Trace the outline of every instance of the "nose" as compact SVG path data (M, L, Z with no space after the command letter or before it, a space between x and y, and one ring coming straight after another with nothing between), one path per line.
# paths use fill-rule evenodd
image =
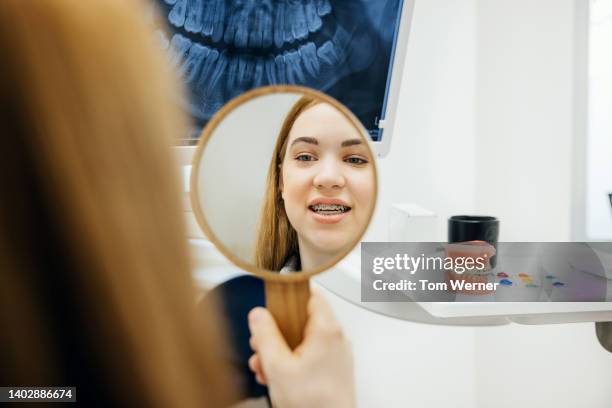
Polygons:
M335 159L328 159L326 160L322 160L319 165L316 173L313 179L313 185L318 189L338 189L344 187L346 182L341 166Z

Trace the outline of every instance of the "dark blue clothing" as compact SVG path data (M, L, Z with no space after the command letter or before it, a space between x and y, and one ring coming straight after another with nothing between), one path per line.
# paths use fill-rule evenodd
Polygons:
M207 295L216 297L220 302L220 310L226 321L229 339L227 351L227 358L231 366L235 384L242 390L244 398L256 398L268 395L266 387L259 384L255 381L255 377L248 367L248 361L253 353L249 344L250 333L248 325L248 312L256 306L265 306L264 284L262 280L252 275L244 275L229 280L216 287Z

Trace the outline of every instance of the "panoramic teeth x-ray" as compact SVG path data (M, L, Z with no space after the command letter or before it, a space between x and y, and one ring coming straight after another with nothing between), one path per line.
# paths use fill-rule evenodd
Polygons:
M252 88L277 84L296 84L323 91L345 104L362 122L374 140L379 140L378 122L382 116L394 43L402 0L157 0L170 32L160 27L156 32L164 49L186 84L190 94L185 106L196 121L197 127L191 139L197 138L202 127L227 101Z

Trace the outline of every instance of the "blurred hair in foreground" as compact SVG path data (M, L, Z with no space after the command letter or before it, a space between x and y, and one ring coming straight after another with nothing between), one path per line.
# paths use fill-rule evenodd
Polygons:
M171 139L181 136L187 123L175 104L180 89L143 18L147 2L133 0L1 0L0 5L0 105L2 133L0 140L0 317L1 385L40 385L77 386L77 402L98 405L209 407L225 405L226 377L219 362L221 329L213 309L203 314L205 322L197 322L176 170L172 165Z

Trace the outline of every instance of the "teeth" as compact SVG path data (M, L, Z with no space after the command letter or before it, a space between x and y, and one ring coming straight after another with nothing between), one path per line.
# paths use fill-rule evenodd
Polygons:
M239 59L238 75L241 80L241 84L246 88L250 85L253 78L254 64L252 60L249 56L240 56Z
M207 89L212 72L216 64L216 62L219 56L219 52L215 49L211 49L208 55L205 60L200 76L198 84L198 90L203 91Z
M333 43L335 44L336 48L336 49L340 49L343 50L350 44L351 38L351 34L345 30L342 26L338 26L336 31L333 37Z
M187 83L190 83L195 80L196 77L204 59L210 53L210 49L197 43L193 43L189 50L188 56L187 57L179 70L179 74L184 75Z
M187 0L177 0L175 4L169 14L168 19L170 23L177 27L182 27L185 21L187 4Z
M294 39L301 39L306 38L309 32L305 15L304 8L300 1L290 1L289 6L289 15L291 18L287 20L291 22L292 35Z
M196 33L201 31L202 27L202 21L203 5L202 0L189 0L187 11L186 18L184 26L186 31Z
M339 58L333 45L332 42L328 40L317 50L317 56L324 62L328 64L333 66L339 62Z
M238 67L239 59L237 58L230 58L229 66L227 74L228 82L228 87L231 89L235 88L237 84L238 78Z
M191 45L191 41L185 37L179 34L174 34L170 43L171 47L171 52L170 61L172 65L178 65L182 61L184 57Z
M240 13L235 11L235 12L231 13L229 20L225 29L224 36L223 36L225 44L230 44L234 42L235 29L236 21L237 20Z
M245 6L238 15L238 16L234 21L235 36L234 39L234 45L239 48L246 48L248 43L249 35L249 15L251 11L251 7Z
M224 27L225 13L225 0L216 0L214 8L213 27L212 38L214 42L219 42L223 36L224 30L223 32Z
M317 11L318 15L322 17L330 13L331 11L331 5L328 0L318 0L316 1L317 5Z
M323 215L338 215L344 213L343 211L316 211L316 213Z
M331 9L328 0L275 0L241 1L227 2L223 0L176 0L169 18L172 24L180 27L182 23L188 32L200 32L204 36L209 36L216 42L222 39L228 45L232 44L239 48L251 47L256 48L269 48L273 43L278 48L282 48L284 44L307 38L309 33L317 31L322 27L321 14L329 13Z
M305 78L304 73L301 66L301 60L300 56L297 51L288 51L283 54L286 63L287 77L287 81L292 84L301 83L305 83Z
M213 30L213 22L215 13L215 9L216 3L212 1L206 1L203 6L202 25L201 34L205 36L212 36Z
M320 70L320 65L319 60L316 53L316 48L313 42L310 42L300 47L299 52L303 63L306 70L310 75L314 77L318 75Z
M269 84L273 85L278 83L278 81L276 73L276 67L275 60L272 58L268 58L265 62L265 66L264 66L267 79Z
M227 74L227 78L228 88L235 92L240 92L250 86L253 79L254 64L249 56L237 56L239 57L228 58L229 60Z
M228 63L225 51L223 51L219 56L215 67L210 78L208 86L207 92L211 92L215 87L226 68Z
M263 23L263 30L262 45L265 49L272 45L274 38L273 30L274 26L272 22L273 11L272 4L269 0L264 2L263 7L264 7L262 25Z
M350 27L348 31L339 26L329 33L334 35L320 47L307 40L309 33L325 30L321 16L332 13L331 0L160 0L168 4L168 19L171 26L181 27L190 34L175 34L171 37L159 30L155 32L162 48L166 49L169 59L187 84L191 84L194 102L190 107L197 114L204 117L223 99L251 88L271 84L303 84L317 87L322 83L331 83L338 78L332 74L335 69L346 73L353 65L348 63L357 53L348 46L352 37L360 34ZM199 43L191 32L207 38L206 43L223 43L241 49L247 48L262 49L257 52L226 52ZM351 208L340 207L333 209L319 208L315 211L347 211ZM282 54L276 55L275 46L284 50Z
M274 24L274 43L277 48L281 48L283 45L285 37L284 36L285 24L284 19L285 21L285 2L281 1L277 3Z
M263 58L259 58L254 69L253 87L256 88L262 85L264 76L264 66L265 62Z
M276 66L277 82L277 83L282 84L287 84L286 65L284 57L285 56L279 55L275 57L274 61Z
M317 204L310 207L317 212L323 211L324 212L345 212L349 210L351 208L342 205L334 204Z
M284 41L288 43L293 43L296 39L293 33L293 27L295 23L295 17L292 12L292 7L290 3L285 5L284 28Z
M168 23L172 28L176 27L184 29L183 35L155 32L162 48L166 49L167 56L191 90L187 106L198 120L208 120L223 101L248 89L265 85L295 83L326 90L355 70L358 61L368 62L374 51L371 47L352 47L353 43L372 44L372 41L354 41L369 34L362 32L357 23L346 22L344 26L333 22L327 27L328 20L334 20L342 9L336 10L334 1L328 0L156 0L166 4ZM310 42L308 35L322 32L330 40L321 45ZM344 208L327 209L317 208L317 212L335 214L352 210ZM224 43L219 49L211 44ZM221 55L221 49L227 48L226 43L230 48ZM194 38L201 36L201 42Z
M309 32L315 32L322 27L322 21L317 13L316 6L314 2L316 0L309 0L304 6L305 15L308 26Z
M251 14L252 19L251 23L252 27L251 31L249 35L249 46L251 47L258 48L262 46L263 40L263 26L262 28L264 10L261 8L257 8L254 13Z

